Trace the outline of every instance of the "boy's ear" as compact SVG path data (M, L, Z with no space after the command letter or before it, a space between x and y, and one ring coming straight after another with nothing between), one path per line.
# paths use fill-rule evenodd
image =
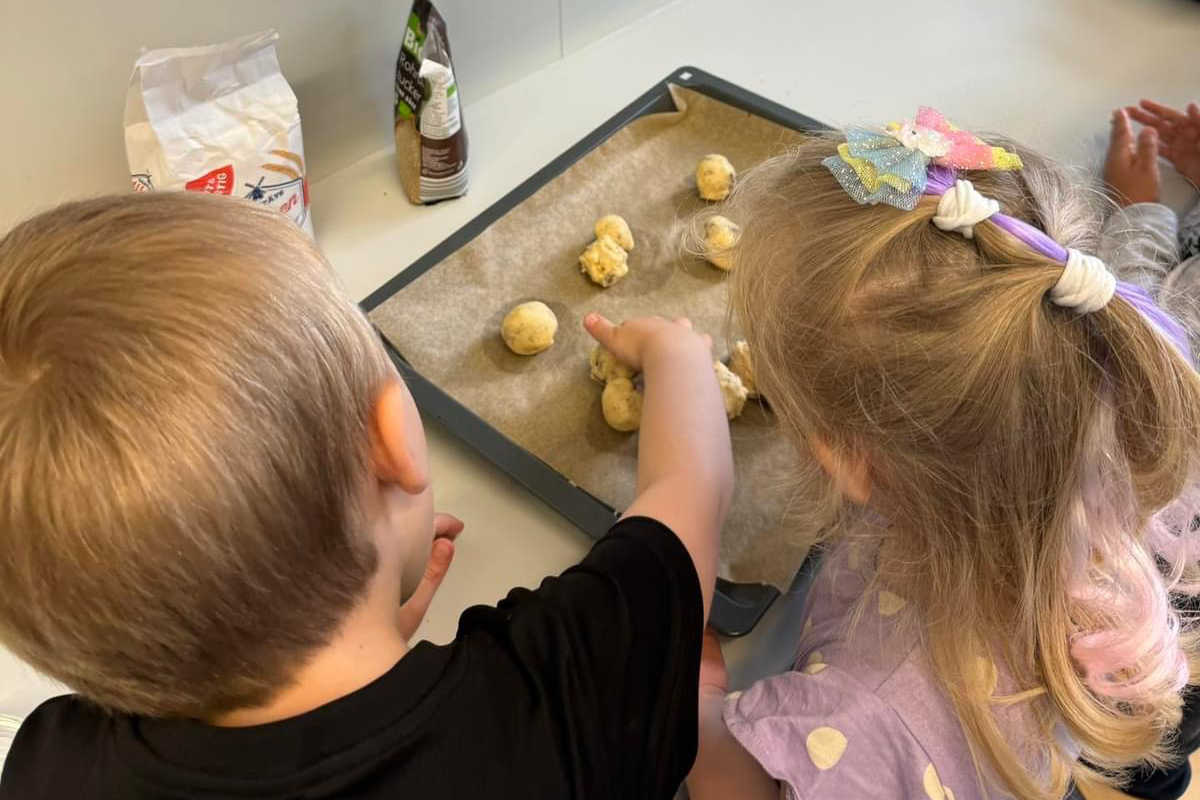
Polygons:
M377 394L372 411L371 428L371 469L379 481L396 485L409 494L419 494L428 488L429 476L424 453L423 433L415 406L400 380L394 378L389 380Z
M870 498L871 488L870 468L866 458L859 452L834 451L821 437L811 436L810 446L815 456L828 475L833 479L840 492L848 499L859 505L866 505Z

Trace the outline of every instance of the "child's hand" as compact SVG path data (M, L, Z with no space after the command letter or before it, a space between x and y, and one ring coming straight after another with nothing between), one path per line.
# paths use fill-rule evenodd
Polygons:
M465 526L460 520L449 514L437 513L434 520L434 538L428 563L419 585L409 598L400 608L397 615L397 627L406 641L413 637L423 619L436 592L448 571L455 552L454 542Z
M1194 102L1188 104L1185 113L1149 100L1142 100L1139 107L1128 107L1128 113L1132 118L1157 132L1160 141L1159 153L1170 162L1180 174L1200 188L1200 105Z
M583 322L588 332L622 362L643 373L643 405L637 445L638 456L636 496L623 515L653 518L672 530L691 556L699 581L704 615L707 619L715 583L720 532L732 498L733 465L730 435L720 388L714 372L710 338L696 333L687 319L671 321L658 317L640 317L617 326L597 313L589 313Z
M695 334L690 320L681 317L671 321L661 317L640 317L615 325L598 313L589 313L584 320L585 329L619 360L641 372L646 362L673 348L702 346L707 350L711 350L711 336Z
M1129 119L1129 115L1125 109L1119 109L1113 112L1109 147L1104 168L1104 179L1111 189L1115 200L1123 206L1144 202L1155 202L1159 200L1158 138L1155 127L1144 127L1134 141Z

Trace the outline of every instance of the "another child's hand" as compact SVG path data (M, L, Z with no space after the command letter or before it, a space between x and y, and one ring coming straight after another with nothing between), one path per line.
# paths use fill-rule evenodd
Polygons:
M584 324L587 331L619 360L639 371L643 370L647 362L662 355L669 355L673 348L701 347L711 351L711 337L695 333L689 320L685 318L670 320L660 317L642 317L615 324L598 313L590 313L585 317Z
M1200 188L1200 105L1189 103L1185 111L1180 111L1149 100L1141 100L1139 107L1128 107L1128 113L1132 118L1157 132L1160 141L1159 153L1170 162L1180 174Z
M1144 127L1135 140L1130 126L1129 115L1125 109L1119 109L1113 112L1109 147L1104 168L1104 179L1111 189L1115 200L1123 206L1144 202L1155 202L1159 200L1158 136L1155 127Z

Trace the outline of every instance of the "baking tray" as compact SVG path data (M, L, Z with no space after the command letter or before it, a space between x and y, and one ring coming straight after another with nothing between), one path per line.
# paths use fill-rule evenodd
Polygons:
M672 73L369 296L363 303L365 311L372 311L433 268L631 122L647 115L676 110L669 85L684 87L792 130L824 130L827 126L694 67L681 67ZM574 484L571 480L511 440L418 372L384 336L385 345L424 414L437 420L592 537L601 537L611 526L618 514L611 506ZM735 583L721 579L709 622L724 635L737 636L750 631L778 594L776 588L762 584Z

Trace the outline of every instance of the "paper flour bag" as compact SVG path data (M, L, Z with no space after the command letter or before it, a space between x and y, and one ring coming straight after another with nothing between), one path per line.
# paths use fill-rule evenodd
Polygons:
M161 49L145 52L135 63L127 96L124 119L126 149L134 191L188 190L242 197L274 207L312 235L308 189L297 99L281 72L274 46L279 34L271 30L213 46Z

